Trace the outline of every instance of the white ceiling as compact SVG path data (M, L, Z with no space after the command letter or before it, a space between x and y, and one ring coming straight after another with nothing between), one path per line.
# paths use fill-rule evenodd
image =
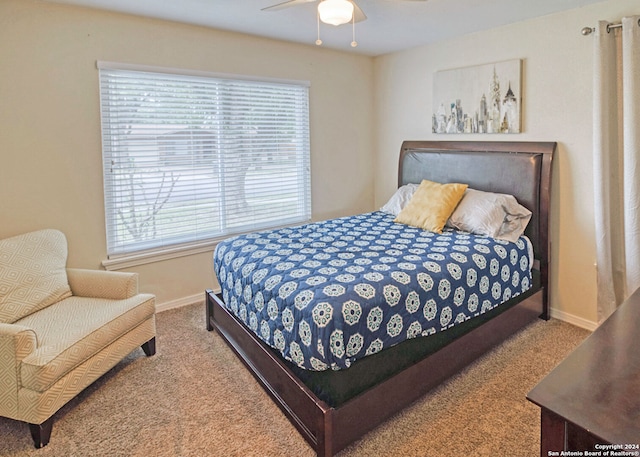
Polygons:
M352 34L351 24L335 27L322 24L320 31L323 46L373 56L401 50L499 26L599 2L604 0L439 0L417 1L391 0L357 0L358 4L368 17L366 21L355 23L357 47L351 48ZM182 22L277 39L314 45L317 38L316 11L317 2L309 3L275 11L261 11L266 7L279 3L285 0L46 0L53 2L84 6Z

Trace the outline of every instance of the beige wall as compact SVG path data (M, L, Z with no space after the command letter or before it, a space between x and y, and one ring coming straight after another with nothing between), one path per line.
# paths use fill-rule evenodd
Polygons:
M96 61L101 60L310 81L312 186L313 218L320 219L368 211L373 207L372 114L373 60L367 57L281 42L175 23L29 0L0 0L0 238L46 227L61 229L67 236L70 248L69 267L98 268L106 255L98 84ZM215 286L210 252L131 268L140 273L141 290L157 294L158 303L165 304L204 295L205 288Z
M511 25L377 58L375 62L376 162L376 206L383 204L396 187L396 171L399 146L404 139L420 139L557 141L559 145L554 168L552 212L552 307L555 315L589 327L597 320L595 298L595 248L593 220L592 161L592 36L584 37L579 33L583 26L595 26L598 20L619 21L622 16L640 13L637 0L610 0L590 6ZM500 61L523 58L523 133L516 135L436 135L431 133L432 97L433 76L436 71Z
M0 237L51 226L66 232L70 246L69 266L98 268L106 255L96 60L104 60L311 81L311 126L313 217L319 219L368 211L382 205L396 187L397 154L404 139L444 139L431 133L432 78L435 71L518 58L523 60L523 133L514 136L460 135L446 139L557 141L559 145L554 171L552 213L552 306L556 315L587 326L596 321L592 175L592 37L580 36L580 29L601 19L616 21L625 15L640 13L636 0L611 0L586 7L373 59L309 46L297 45L187 25L27 0L0 0ZM159 304L176 303L202 294L205 288L215 286L209 252L130 268L140 273L142 290L157 294Z

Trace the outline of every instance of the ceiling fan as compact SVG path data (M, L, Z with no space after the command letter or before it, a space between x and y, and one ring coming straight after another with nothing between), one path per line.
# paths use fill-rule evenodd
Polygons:
M264 11L275 11L290 7L296 6L309 3L319 3L318 7L320 12L322 2L323 3L328 4L337 2L335 2L324 0L289 0L270 6L261 9ZM353 6L353 17L357 23L366 19L366 16L355 0L341 0L337 3L351 3ZM403 1L427 1L425 0L400 0ZM352 22L350 17L349 20L343 23Z
M319 23L321 22L337 26L351 22L354 30L353 35L352 47L358 46L355 40L355 23L363 21L367 19L367 17L355 0L289 0L267 7L261 9L264 11L275 11L294 6L297 6L309 3L318 3L317 10L318 34L317 45L321 45ZM425 0L401 0L404 1L427 1Z
M261 9L264 11L275 11L291 7L309 3L319 3L318 8L318 14L322 10L321 6L331 5L331 1L327 2L326 0L289 0ZM366 19L366 16L362 10L355 1L345 0L341 0L338 3L338 8L344 8L345 11L351 11L350 18L342 23L352 22L352 16L356 23ZM347 4L351 3L352 7ZM332 24L333 25L342 25L340 24ZM326 5L320 5L324 3Z

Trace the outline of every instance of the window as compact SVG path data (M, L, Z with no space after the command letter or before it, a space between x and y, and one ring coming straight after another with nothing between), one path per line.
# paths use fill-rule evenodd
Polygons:
M216 239L238 233L309 221L311 212L308 89L307 82L262 81L208 74L180 74L175 70L133 67L127 65L99 62L107 247L109 259L154 254L213 243Z

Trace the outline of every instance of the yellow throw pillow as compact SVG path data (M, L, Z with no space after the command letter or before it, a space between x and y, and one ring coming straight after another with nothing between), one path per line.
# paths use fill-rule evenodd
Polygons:
M468 185L456 183L442 184L427 180L423 180L409 202L393 221L396 222L418 227L441 234L445 224L461 199Z

